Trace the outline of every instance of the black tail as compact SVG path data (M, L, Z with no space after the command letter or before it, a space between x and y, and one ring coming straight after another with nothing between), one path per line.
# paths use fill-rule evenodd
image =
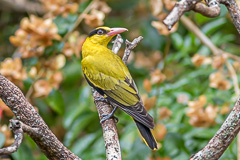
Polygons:
M149 128L135 120L135 122L141 134L144 141L147 145L147 146L153 150L156 150L157 149L157 145L156 141L151 132Z

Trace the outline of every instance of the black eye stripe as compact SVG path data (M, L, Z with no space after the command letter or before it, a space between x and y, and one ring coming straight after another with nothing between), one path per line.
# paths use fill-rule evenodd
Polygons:
M107 33L109 31L107 31L103 29L96 29L91 32L90 33L88 37L90 37L96 34L101 35L103 35Z

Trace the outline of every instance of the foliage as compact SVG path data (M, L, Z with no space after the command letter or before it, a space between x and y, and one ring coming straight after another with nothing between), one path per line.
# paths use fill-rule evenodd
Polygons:
M64 144L83 159L105 159L105 150L98 115L91 95L91 91L82 74L80 53L83 42L89 32L94 28L100 25L105 25L111 27L125 27L130 31L121 35L126 39L132 40L140 35L144 37L143 41L139 44L130 57L128 67L139 89L145 106L149 112L155 119L156 127L153 133L159 143L159 150L155 152L150 151L140 138L135 125L131 118L120 110L115 114L120 120L117 125L120 138L123 160L137 159L142 160L146 159L169 160L187 159L193 154L204 147L208 141L216 132L233 106L236 99L239 81L235 82L233 78L235 72L237 73L234 78L239 79L240 63L235 60L223 55L215 55L205 46L199 40L194 34L187 30L183 24L179 23L169 32L166 27L162 24L162 20L175 4L173 0L136 0L96 1L85 0L81 1L75 0L41 0L41 6L45 7L45 14L40 16L32 14L28 16L22 13L17 15L8 10L0 10L2 20L0 38L0 54L1 58L0 73L19 86L27 98L36 108L51 129ZM226 9L222 7L222 12L219 17L210 19L192 12L188 13L188 16L216 46L239 57L239 37L227 13ZM14 139L6 125L13 115L6 105L0 100L0 147L10 145ZM12 159L32 159L41 160L46 158L32 140L27 135L18 152L12 155ZM237 152L235 140L220 159L236 159ZM119 53L120 57L123 53L123 47ZM8 43L8 37L12 44ZM27 5L28 1L23 1Z

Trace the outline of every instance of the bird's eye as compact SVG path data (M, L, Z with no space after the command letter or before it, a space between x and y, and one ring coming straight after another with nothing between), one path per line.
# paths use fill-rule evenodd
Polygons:
M100 29L100 30L97 31L98 36L99 35L103 35L104 33L104 31Z

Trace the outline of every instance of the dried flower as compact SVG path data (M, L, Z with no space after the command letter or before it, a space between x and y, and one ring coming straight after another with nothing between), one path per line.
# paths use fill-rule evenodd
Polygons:
M6 126L8 125L2 125L4 126L0 126L0 133L3 133L5 136L5 141L3 146L5 146L5 147L10 145L14 142L14 138L12 138L12 134L11 130Z
M166 76L162 73L161 72L159 69L156 69L155 71L151 73L151 81L150 79L151 83L152 84L154 85L155 84L161 84L166 78Z
M44 79L40 80L39 80L35 82L33 86L34 90L33 98L34 97L39 97L46 96L51 92L52 88L52 87L48 81L46 80L42 80Z
M216 124L215 120L217 115L218 109L218 108L212 105L208 105L205 109L204 106L207 102L206 98L203 94L202 96L200 96L198 100L193 101L189 101L188 106L189 107L187 112L187 116L191 117L190 118L189 123L194 126L199 127L208 127Z
M4 115L9 116L7 117L12 117L13 115L13 113L10 109L2 100L1 98L0 101L0 108L2 112L3 110Z
M240 62L236 61L234 61L233 64L234 69L239 72L240 70Z
M137 52L136 55L137 55L136 57L135 66L138 68L145 67L149 69L151 69L156 68L154 67L158 64L162 57L161 56L161 52L157 51L147 56L143 55L145 54L141 52Z
M7 58L1 63L0 68L0 73L10 80L11 81L20 87L23 87L22 79L23 80L27 78L26 69L22 66L22 62L20 58L10 59L12 58Z
M156 105L156 99L157 101L156 96L154 96L150 98L146 95L148 94L143 94L141 97L145 108L147 109L145 110L149 110Z
M160 108L159 109L159 120L162 120L168 118L172 115L172 111L170 110L166 107L162 107Z
M195 54L192 58L191 60L193 64L197 67L199 67L203 64L205 59L206 59L206 57L199 54Z
M41 0L41 1L43 4L46 10L48 11L47 16L48 17L53 17L59 15L63 15L63 17L65 17L70 13L75 13L78 9L78 5L77 3L73 3L67 0Z
M19 48L18 52L22 53L22 57L24 58L28 58L34 56L40 56L43 52L45 48L46 47L52 45L52 40L60 40L61 38L58 34L57 26L53 23L52 19L43 19L32 15L31 14L30 19L26 18L23 18L20 25L20 29L16 30L15 36L11 36L10 38L10 42L14 45L19 47Z
M152 132L157 141L160 141L164 139L167 133L167 131L166 127L162 124L156 124L155 128L154 128L153 132Z
M63 53L66 57L70 57L75 54L78 59L80 56L80 52L82 48L82 45L85 40L86 36L84 35L82 35L80 36L78 31L76 31L72 33L69 37L67 43L66 42L62 51Z
M94 27L94 28L98 26L102 26L103 25L103 21L105 17L105 14L101 11L99 11L95 9L91 10L90 14L86 14L85 17L85 23L92 27Z
M175 5L177 1L175 0L163 0L164 5L167 10L171 11Z
M209 77L210 81L210 87L215 88L222 90L227 90L231 88L232 87L231 83L227 80L226 80L224 75L220 72L216 72L212 73Z
M162 0L150 0L150 3L151 11L154 16L158 16L163 10L163 4Z
M168 29L166 25L165 25L160 21L152 21L151 25L155 28L156 28L159 34L161 35L165 35L166 36L176 31L178 27L178 23L176 23L170 31Z
M148 92L151 92L152 88L152 86L149 80L148 79L144 79L143 85L144 89Z
M230 106L228 104L224 104L220 109L220 114L225 115L229 113L230 111Z
M216 56L213 58L212 67L215 69L219 69L220 68L225 64L227 57L226 55L220 55Z
M189 98L190 97L186 94L179 94L177 97L177 102L181 104L188 104Z

